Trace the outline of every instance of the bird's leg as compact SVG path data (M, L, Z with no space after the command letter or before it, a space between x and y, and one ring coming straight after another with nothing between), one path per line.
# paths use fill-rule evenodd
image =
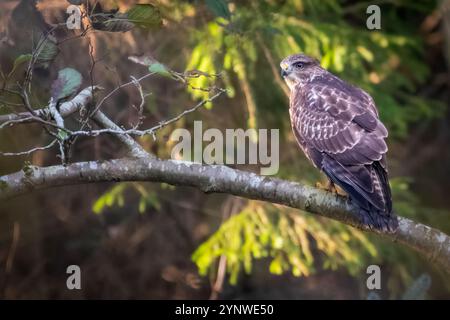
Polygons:
M338 191L334 183L331 179L328 179L328 181L326 189L327 191L333 193L338 194Z
M324 185L320 182L316 182L316 188L324 190L328 192L335 193L337 193L337 190L335 185L329 178L328 181L326 185Z
M339 190L331 179L328 179L328 181L326 185L324 186L322 183L318 182L316 183L316 187L318 188L334 194L336 197L337 198L340 196L347 198L348 196L344 192Z
M335 195L336 199L337 200L341 194L340 195L339 191L334 183L331 179L328 179L328 184L327 186L328 190L326 191L333 193Z

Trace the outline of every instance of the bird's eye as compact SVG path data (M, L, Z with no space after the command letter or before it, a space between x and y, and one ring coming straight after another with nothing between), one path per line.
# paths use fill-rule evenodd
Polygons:
M301 62L296 62L294 65L294 67L301 69L299 68L303 68L304 64Z

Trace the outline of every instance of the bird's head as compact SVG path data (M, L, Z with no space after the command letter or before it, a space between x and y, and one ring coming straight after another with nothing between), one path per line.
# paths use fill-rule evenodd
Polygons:
M303 54L296 54L287 57L281 61L280 65L281 69L281 75L284 79L291 90L298 84L302 84L307 82L321 69L319 61L313 58Z

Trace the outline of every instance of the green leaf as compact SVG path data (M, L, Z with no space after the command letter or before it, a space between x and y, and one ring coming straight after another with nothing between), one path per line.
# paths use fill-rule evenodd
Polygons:
M271 261L269 268L270 273L278 275L281 275L283 272L283 268L281 262L279 258L276 258Z
M159 211L161 209L161 205L156 194L154 193L148 193L146 197L145 198L146 203L150 205L154 208Z
M92 207L92 211L97 214L100 214L103 210L105 206L106 208L106 198L104 197L100 197L94 204Z
M162 17L159 9L155 6L151 4L137 4L125 13L117 12L107 12L91 15L92 24L94 29L111 32L126 32L136 27L147 29L162 25Z
M127 15L123 13L116 13L112 14L108 13L100 13L91 16L92 24L93 28L97 30L105 31L110 32L126 32L134 28L135 25L131 22L129 20Z
M36 62L37 65L42 67L44 68L48 68L51 62L55 59L59 52L59 48L58 48L56 39L52 36L48 36L44 41L39 47Z
M124 199L123 194L126 189L129 185L126 183L116 185L106 192L96 200L92 207L92 209L95 214L99 214L103 212L107 207L111 207L116 204L122 207L124 204Z
M149 71L163 76L168 77L174 78L175 75L173 71L172 71L167 67L163 64L154 59L153 57L143 55L145 56L131 56L130 55L129 60L134 62L148 67Z
M67 132L62 130L58 129L58 136L61 140L65 140L69 137L68 136Z
M143 214L144 213L145 213L147 205L146 199L142 197L139 202L139 208L138 206L139 213Z
M231 14L228 7L228 3L224 0L205 0L207 6L216 16L226 18L224 19L230 20L231 16Z
M69 97L77 91L81 85L82 81L82 77L80 73L76 70L71 68L67 68L60 70L58 74L58 78L53 82L52 87L51 93L52 97L55 101L65 98Z
M361 46L357 46L356 48L357 50L360 54L366 61L371 62L373 61L374 57L373 53L365 47Z
M162 19L160 11L157 7L151 4L135 4L126 14L128 18L128 21L134 24L140 28L146 29L160 26L162 23Z
M157 62L158 63L154 63L149 66L149 71L152 72L162 75L162 76L171 77L171 74L167 67L164 64Z

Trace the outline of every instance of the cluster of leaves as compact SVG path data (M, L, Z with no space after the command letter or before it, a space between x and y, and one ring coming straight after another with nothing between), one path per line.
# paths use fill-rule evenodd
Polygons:
M152 4L136 4L127 11L123 13L116 10L112 12L103 12L90 15L90 20L91 18L93 28L99 30L111 32L124 32L129 31L136 27L144 29L149 29L161 26L162 22L162 17L159 8Z
M8 85L7 84L20 69L22 66L27 65L34 67L40 67L45 69L49 68L51 62L55 59L59 52L58 44L56 38L50 34L48 34L40 39L33 51L34 54L29 53L20 55L14 60L13 65L10 71L6 73L0 70L0 76L4 82L4 86Z
M100 197L96 200L92 207L93 212L97 214L103 213L107 208L111 208L115 206L122 207L125 205L125 193L127 190L131 190L135 192L139 195L138 208L139 213L144 214L149 207L156 209L158 212L161 208L161 205L156 193L146 188L142 184L136 183L118 183L107 191Z

